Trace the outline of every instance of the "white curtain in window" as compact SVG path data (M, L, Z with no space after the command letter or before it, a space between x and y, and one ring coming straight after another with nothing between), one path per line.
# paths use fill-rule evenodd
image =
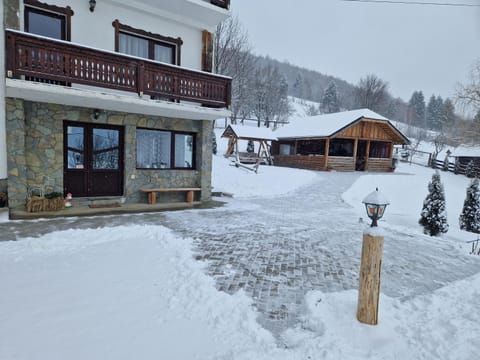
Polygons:
M168 46L164 46L160 44L155 44L154 49L154 60L172 64L174 63L173 48Z
M132 55L144 58L148 58L148 40L133 36L128 34L120 33L119 36L119 52L130 55Z

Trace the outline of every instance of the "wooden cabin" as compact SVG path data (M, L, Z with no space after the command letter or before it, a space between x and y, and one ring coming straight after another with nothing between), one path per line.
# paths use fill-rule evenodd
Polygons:
M226 152L224 156L228 158L230 157L234 158L237 163L247 164L260 163L271 165L273 163L270 151L270 142L277 139L272 131L268 128L263 128L248 126L243 126L229 125L222 134L222 137L230 139L229 140ZM251 141L257 144L253 152L246 152L248 141ZM240 145L240 144L243 139L244 144Z
M361 109L350 111L302 118L292 119L289 125L277 130L275 134L278 140L272 142L271 151L275 161L275 165L315 170L362 171L394 171L393 152L394 145L410 144L410 142L388 119L368 109Z

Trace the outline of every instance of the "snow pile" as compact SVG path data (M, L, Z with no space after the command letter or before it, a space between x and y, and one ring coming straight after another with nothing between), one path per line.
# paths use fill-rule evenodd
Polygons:
M195 261L190 250L192 240L176 237L166 228L159 226L120 227L91 230L73 230L48 234L40 238L0 243L0 277L2 281L2 295L0 300L0 359L163 359L200 359L231 358L236 354L253 351L257 352L275 348L273 337L256 323L256 314L251 307L251 302L242 291L233 296L215 290L213 279L204 275L202 263Z
M241 167L237 168L232 161L223 157L216 155L213 160L212 182L213 192L222 192L232 194L236 198L242 198L282 196L292 192L303 186L307 185L320 177L316 172L305 170L296 170L288 168L261 165L256 173Z
M436 170L429 168L403 163L399 163L395 173L390 174L380 173L369 173L360 177L342 196L345 201L354 207L359 217L366 217L365 208L361 201L369 192L377 187L389 200L391 204L387 206L384 216L380 221L383 226L397 225L407 233L414 231L422 234L422 228L418 223L424 200L428 193L428 184ZM454 174L450 172L440 172L441 181L445 190L447 219L450 226L448 235L470 240L472 235L460 230L458 220L462 209L467 187L470 180L464 176Z
M193 259L190 239L178 238L163 226L121 226L94 230L72 230L48 234L40 238L0 243L0 276L2 280L2 293L9 295L0 297L0 359L7 359L147 359L151 358L180 359L372 359L474 359L478 355L480 312L464 304L477 304L480 297L480 275L454 283L431 294L403 301L381 295L378 326L363 325L356 320L357 291L353 290L334 293L310 292L306 297L307 312L302 326L284 332L280 340L286 347L279 347L272 335L259 326L249 298L241 290L232 296L216 290L212 279L204 275L203 264Z
M257 173L241 167L235 167L231 159L226 159L223 155L227 150L228 139L220 137L225 129L216 129L215 134L217 142L217 155L213 155L212 168L212 186L214 192L221 192L231 194L237 198L267 197L280 196L285 195L311 183L320 177L318 172L288 168L264 165L260 165ZM239 151L246 151L248 141L244 140L239 140ZM254 142L255 147L255 151L258 151L258 142ZM253 168L253 164L248 166Z

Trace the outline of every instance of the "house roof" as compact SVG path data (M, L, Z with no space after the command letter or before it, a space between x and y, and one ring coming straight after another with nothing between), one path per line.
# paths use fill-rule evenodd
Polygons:
M235 136L239 139L256 140L277 140L277 138L272 130L268 128L263 127L243 126L229 125L225 130L222 135L222 137L228 137Z
M290 124L278 129L275 133L278 139L297 138L313 138L332 137L346 128L363 119L370 119L382 122L390 127L407 143L410 141L386 118L368 109L359 109L355 110L309 117L297 118L291 120Z

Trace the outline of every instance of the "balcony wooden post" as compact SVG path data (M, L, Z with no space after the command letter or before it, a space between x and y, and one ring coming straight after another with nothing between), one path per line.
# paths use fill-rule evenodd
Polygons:
M143 61L140 61L137 68L137 92L140 98L141 96L142 98L144 91L144 83L145 69L145 65Z
M7 52L10 56L7 56L7 77L10 78L14 77L15 73L15 65L17 61L17 53L15 47L15 37L8 33L7 38Z

